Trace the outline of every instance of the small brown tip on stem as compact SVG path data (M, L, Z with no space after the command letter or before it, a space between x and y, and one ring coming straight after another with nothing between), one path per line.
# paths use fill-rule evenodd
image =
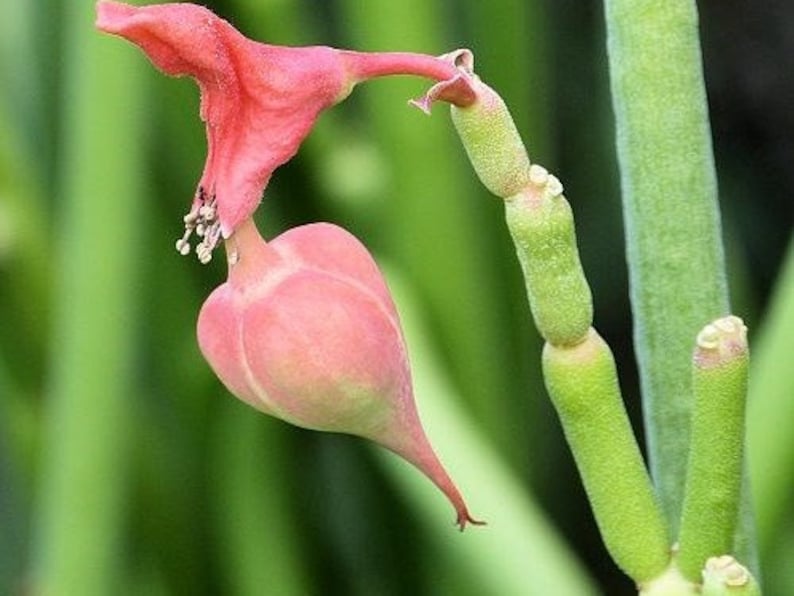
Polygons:
M487 522L479 520L472 518L465 506L463 509L459 509L457 515L456 524L461 532L464 531L467 524L475 525L480 526L487 525Z

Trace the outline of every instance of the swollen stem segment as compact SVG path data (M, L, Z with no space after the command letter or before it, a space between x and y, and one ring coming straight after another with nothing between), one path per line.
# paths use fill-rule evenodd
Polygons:
M639 584L651 579L664 570L670 559L667 529L654 493L621 398L614 361L609 347L594 330L590 329L585 340L574 346L560 347L547 343L543 352L543 372L546 386L564 429L566 439L572 451L602 537L609 553L620 568Z
M692 372L692 386L694 399L690 451L681 520L677 564L686 578L698 579L707 558L731 553L738 517L744 446L745 408L749 354L747 342L747 330L741 319L735 316L728 316L707 324L698 335L693 357Z

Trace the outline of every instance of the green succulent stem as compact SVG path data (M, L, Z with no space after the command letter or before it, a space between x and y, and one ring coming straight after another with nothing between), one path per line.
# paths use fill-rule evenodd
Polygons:
M477 98L473 104L465 107L451 106L450 111L452 121L468 155L474 169L484 186L491 192L499 197L506 198L519 192L529 184L530 159L509 110L500 96L489 87L480 81L476 81L473 86L477 91Z
M640 373L650 468L670 525L679 523L687 458L692 394L689 368L692 339L705 323L729 312L727 287L717 199L717 189L703 76L696 5L693 0L662 2L654 0L609 0L605 2L609 65L621 179L636 352Z
M639 584L638 589L640 596L697 596L701 594L699 584L694 583L684 578L673 560L663 572L659 574L649 581Z
M506 105L495 91L468 72L478 98L470 107L451 107L452 120L478 177L490 191L505 200L506 219L523 273L530 307L540 334L546 339L542 360L545 383L565 431L605 545L618 566L639 583L653 579L662 573L670 564L670 542L667 527L656 498L621 397L614 360L607 344L592 328L593 314L592 297L579 259L572 213L559 180L542 167L531 163Z
M584 339L593 321L592 296L581 265L577 248L572 210L563 194L554 194L562 188L558 183L542 186L531 184L521 193L509 198L505 203L506 220L524 276L527 294L536 326L543 338L554 345L573 345ZM538 170L538 166L533 166L533 173Z
M730 316L716 320L705 327L698 336L693 358L692 381L694 404L692 423L692 436L679 539L678 565L684 575L691 580L699 580L704 564L709 557L731 552L737 523L740 499L745 425L745 402L749 356L746 337L746 328L740 318Z
M623 404L617 380L617 374L611 350L594 329L590 329L585 340L574 346L557 346L547 343L543 353L543 372L547 388L558 414L573 454L604 542L611 556L622 570L638 583L653 579L666 568L670 559L668 532Z

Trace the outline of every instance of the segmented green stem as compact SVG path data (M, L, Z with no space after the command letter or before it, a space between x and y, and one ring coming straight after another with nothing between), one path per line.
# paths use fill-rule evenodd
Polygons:
M678 566L686 577L693 581L700 580L701 571L707 558L732 552L734 535L738 518L744 447L745 403L747 384L748 355L745 326L739 318L730 316L715 321L705 327L698 336L693 359L692 379L694 406L689 460L679 539Z
M534 185L505 201L506 219L524 275L527 294L536 325L543 338L554 345L571 345L582 341L591 325L593 317L592 297L580 263L576 242L573 218L570 206L562 194L554 194L562 189L558 182L541 187ZM533 166L533 174L538 170L538 166Z
M668 533L622 401L611 351L591 326L593 314L591 295L579 259L571 210L562 193L562 183L539 165L532 165L506 106L495 92L469 72L478 99L472 106L451 108L453 122L478 177L490 191L505 199L506 217L525 279L530 306L541 335L547 340L542 357L545 383L563 426L607 549L617 564L638 583L650 580L664 571L670 560Z
M669 561L669 540L665 523L657 503L620 394L614 361L610 349L599 335L592 328L584 341L573 347L560 347L547 343L543 353L543 369L546 385L564 428L565 434L572 451L603 539L610 554L621 569L640 584L663 572Z

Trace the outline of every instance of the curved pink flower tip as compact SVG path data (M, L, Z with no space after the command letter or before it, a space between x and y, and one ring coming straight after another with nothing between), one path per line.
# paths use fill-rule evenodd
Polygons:
M125 38L141 47L153 63L165 73L176 76L189 75L196 79L201 91L201 116L206 124L208 155L190 212L184 219L185 233L175 246L183 255L190 252L189 238L195 233L201 240L196 248L199 260L207 263L221 238L228 238L240 223L248 219L259 204L263 191L275 169L293 157L322 110L344 99L356 83L375 77L398 74L411 74L444 81L457 76L457 65L448 59L407 52L368 53L339 50L323 46L303 47L283 47L264 44L247 39L227 22L203 7L186 2L138 7L116 2L100 1L97 5L97 29ZM443 98L459 105L468 105L475 98L464 90L460 93L447 92Z
M477 101L482 85L474 72L474 55L469 49L459 49L441 56L439 60L446 62L453 71L451 75L432 86L421 98L410 100L409 104L419 109L425 113L430 114L432 104L440 100L461 107L469 106Z
M265 244L251 221L245 224L226 242L230 252L230 279L211 294L201 309L198 325L198 341L204 356L230 391L253 407L297 425L311 429L354 434L376 441L416 465L442 490L455 507L460 528L473 521L460 494L436 456L422 428L414 402L409 368L397 313L381 274L366 249L351 234L331 224L312 224L293 229Z
M352 87L337 51L326 47L289 48L263 44L247 39L227 22L200 5L181 3L137 7L115 2L98 2L96 27L105 32L121 36L138 45L158 68L170 75L190 75L196 79L201 90L201 116L206 124L208 155L192 210L186 221L190 232L203 223L205 243L210 252L221 235L228 237L238 225L252 214L260 202L262 191L275 169L293 157L322 110L343 99ZM208 207L213 218L198 216L201 207ZM189 249L186 236L182 245Z

